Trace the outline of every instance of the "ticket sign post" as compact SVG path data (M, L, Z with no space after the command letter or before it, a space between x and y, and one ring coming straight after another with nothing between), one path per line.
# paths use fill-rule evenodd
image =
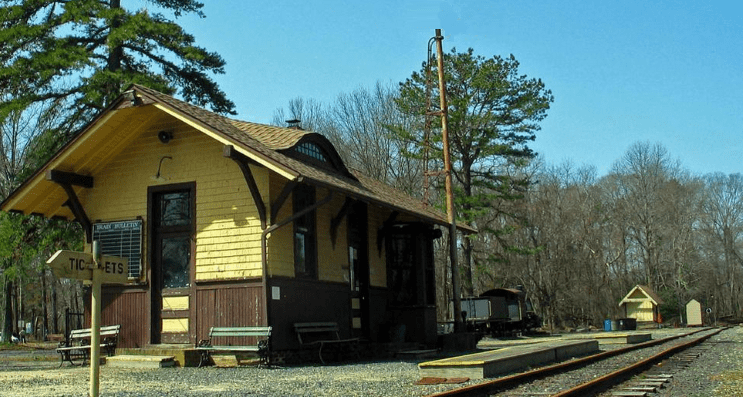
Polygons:
M91 338L90 369L90 397L99 397L100 353L100 329L101 307L101 283L128 283L128 259L101 255L98 241L93 241L93 254L87 253L61 250L56 252L47 262L56 276L60 278L70 278L84 280L90 280L92 284L91 305Z

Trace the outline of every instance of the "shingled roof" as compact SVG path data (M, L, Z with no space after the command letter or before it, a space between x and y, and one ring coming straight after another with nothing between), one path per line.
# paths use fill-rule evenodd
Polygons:
M344 167L338 172L303 162L284 154L288 150L307 137L319 138L316 133L297 129L272 126L231 119L140 85L131 85L126 92L129 95L123 95L86 128L87 130L104 118L106 112L146 105L153 105L177 118L184 120L244 153L249 154L251 159L279 171L286 177L341 192L354 198L402 212L439 225L448 225L445 214L426 204L392 187ZM7 211L15 209L8 206L12 198L32 179L40 176L46 165L7 198L0 206ZM57 153L49 163L74 144L75 140L85 133L85 129L76 138ZM461 230L467 232L477 232L467 225L458 225ZM136 96L136 100L129 100L132 94Z

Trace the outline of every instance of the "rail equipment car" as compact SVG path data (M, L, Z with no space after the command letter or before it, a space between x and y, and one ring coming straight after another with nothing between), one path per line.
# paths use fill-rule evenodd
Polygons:
M461 299L462 314L468 331L479 332L496 336L500 336L532 332L541 326L541 318L534 312L533 307L521 286L514 288L498 288L485 291L478 297L465 298Z

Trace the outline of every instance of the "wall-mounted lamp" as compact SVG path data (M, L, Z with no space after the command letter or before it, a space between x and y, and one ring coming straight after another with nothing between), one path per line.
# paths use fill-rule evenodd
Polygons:
M161 143L166 144L171 140L173 139L173 134L170 132L165 131L161 131L159 132L158 133L158 139L159 139Z
M167 181L167 178L162 177L161 174L161 168L164 160L167 159L173 160L171 156L163 156L160 160L156 174L150 178L154 181L163 182Z

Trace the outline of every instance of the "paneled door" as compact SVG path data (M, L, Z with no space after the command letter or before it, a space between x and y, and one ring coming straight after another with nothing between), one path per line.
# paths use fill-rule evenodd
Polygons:
M349 265L349 277L351 289L351 328L355 337L369 337L369 287L370 281L368 253L367 208L363 202L355 202L348 216L348 243Z
M151 344L168 343L195 343L191 339L193 321L191 314L193 278L194 271L193 267L195 209L194 190L193 184L153 188L150 193L151 245Z

